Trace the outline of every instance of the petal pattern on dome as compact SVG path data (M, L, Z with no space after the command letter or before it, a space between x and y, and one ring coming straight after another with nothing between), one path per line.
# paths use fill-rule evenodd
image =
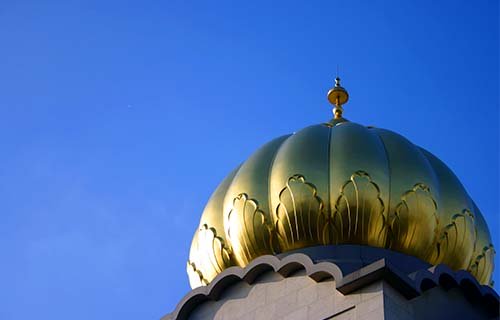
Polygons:
M270 225L266 220L266 216L264 212L260 210L257 201L248 197L244 192L233 199L233 206L229 213L226 227L226 235L232 245L232 249L234 253L234 257L238 265L243 266L247 265L254 257L266 254L272 254Z
M472 257L472 260L467 270L481 283L485 283L489 284L494 267L494 258L496 253L493 244L489 244L481 249L481 254Z
M474 208L473 212L475 219L475 224L477 237L474 252L468 268L468 271L476 277L480 283L492 285L491 280L494 267L495 250L493 246L491 237L485 220L476 204L472 201L473 208Z
M187 265L187 271L189 279L190 284L192 288L203 286L208 284L209 282L204 278L202 273L201 271L197 269L196 264L188 260Z
M390 232L389 233L389 247L394 250L407 253L418 257L425 260L429 255L436 241L438 224L437 209L437 205L429 188L424 184L418 183L413 188L402 195L400 203L396 206L395 211L389 217Z
M312 184L306 181L305 177L297 174L289 178L285 186L279 194L279 203L276 209L275 220L275 226L280 246L283 252L310 245L324 244L324 240L328 238L330 233L331 223L324 211L324 205L321 199L317 195L316 187Z
M189 262L195 270L200 272L205 280L209 282L219 273L228 267L233 265L231 262L230 251L226 245L224 239L219 236L215 228L209 226L205 224L197 231L197 241L195 250L190 255Z
M466 269L469 265L473 252L473 245L476 241L476 232L473 214L468 209L464 209L461 213L456 214L452 216L452 221L443 228L440 235L434 252L430 260L432 264L444 263L454 270Z
M342 187L334 207L333 218L335 244L342 243L355 243L366 244L378 247L384 247L385 244L387 231L386 218L384 214L385 207L383 201L380 196L380 189L372 180L369 174L363 171L356 171Z

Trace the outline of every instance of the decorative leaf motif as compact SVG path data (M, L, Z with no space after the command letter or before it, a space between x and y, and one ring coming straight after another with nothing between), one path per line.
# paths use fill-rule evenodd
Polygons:
M418 183L410 190L404 193L401 198L401 202L397 205L394 211L389 217L389 247L395 250L416 256L422 259L426 259L431 253L437 239L438 222L437 211L437 204L433 197L429 188L424 184Z
M201 271L197 269L195 263L192 262L188 260L187 265L187 271L189 279L190 285L193 288L208 285L208 280L204 279L203 275Z
M489 284L491 276L493 272L494 266L494 259L496 252L494 248L493 244L490 243L489 245L482 248L482 253L472 258L468 270L480 283L485 284Z
M313 184L306 182L305 177L297 174L290 177L287 182L285 187L279 192L279 203L275 212L275 226L278 240L283 251L291 250L311 245L328 244L332 234L331 230L332 226L331 221L324 211L324 206L321 198L317 196L317 189Z
M225 227L227 237L231 243L235 259L238 265L245 266L253 259L261 255L274 253L271 244L271 240L270 227L267 221L265 213L259 209L258 202L254 199L249 199L246 193L242 193L233 199L232 207L228 215Z
M350 243L365 244L378 247L384 247L387 233L386 218L384 215L385 207L383 201L380 196L380 189L372 180L369 174L363 171L356 171L350 178L341 188L340 193L335 203L333 215L334 235L334 243Z
M434 264L441 263L447 264L451 268L455 270L463 269L467 268L472 256L476 239L476 232L474 218L473 214L467 209L465 209L460 213L453 215L450 223L443 228L438 239L434 252L429 260Z
M204 223L198 231L198 247L196 256L191 263L193 263L200 268L196 270L202 273L204 279L209 282L219 273L231 265L230 251L226 246L223 239L217 235L216 229L209 227Z

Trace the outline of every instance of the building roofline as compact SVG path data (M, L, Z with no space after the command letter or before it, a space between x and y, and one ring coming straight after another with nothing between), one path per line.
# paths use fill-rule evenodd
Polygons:
M447 290L454 288L460 289L466 298L472 301L480 301L493 317L499 315L499 296L491 287L479 284L477 280L469 273L462 270L456 272L444 265L439 265L407 275L399 271L385 259L378 260L356 271L344 276L339 266L331 262L314 262L306 255L302 253L295 253L281 259L275 256L269 255L262 256L254 260L244 268L238 267L231 267L223 271L208 285L191 290L177 305L174 311L161 319L186 319L197 306L206 301L216 301L226 289L237 282L242 281L251 284L261 275L269 271L277 273L286 278L300 270L305 270L306 275L317 282L329 280L335 280L337 290L346 295L379 280L384 280L400 293L407 299L412 299L435 287L439 286Z

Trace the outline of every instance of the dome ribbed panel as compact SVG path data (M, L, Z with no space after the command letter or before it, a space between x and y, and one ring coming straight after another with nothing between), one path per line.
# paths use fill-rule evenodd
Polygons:
M214 277L232 264L230 253L230 246L224 234L223 213L223 201L226 193L232 181L240 167L238 167L229 174L218 186L211 196L203 212L199 225L192 242L187 265L187 270L192 288L204 285L211 281Z
M332 127L331 132L329 167L330 193L330 208L334 230L333 235L334 243L349 243L364 244L376 247L385 247L387 231L386 225L389 196L389 170L384 147L377 135L372 132L367 128L358 124L350 122L344 122Z
M270 178L270 198L273 221L279 244L282 251L286 251L323 243L323 232L322 227L326 222L328 213L325 205L329 202L328 188L329 178L327 174L329 162L328 146L330 131L329 127L322 125L314 125L301 130L286 140L281 146L273 162Z
M269 180L271 165L278 150L282 144L290 135L286 135L278 138L266 144L249 157L242 165L233 179L224 198L224 208L223 213L225 235L230 241L236 264L243 267L256 256L274 253L271 242L272 219L269 206Z
M430 262L434 264L443 263L455 270L462 269L467 269L473 254L476 238L476 226L472 202L464 188L456 176L443 162L433 155L425 150L421 149L431 164L434 169L439 181L441 196L440 206L439 210L440 214L440 227L438 238L437 245L433 254L430 258Z
M418 257L423 260L428 259L432 252L437 238L439 217L438 204L440 198L438 184L434 170L425 157L416 146L403 137L393 132L378 128L372 130L379 135L384 144L390 166L390 192L389 217L388 221L389 227L388 247L394 250L407 253Z
M473 213L475 218L477 235L475 248L468 269L468 271L476 277L480 283L486 284L490 284L494 267L495 250L493 246L488 227L484 218L479 209L472 200L473 208Z

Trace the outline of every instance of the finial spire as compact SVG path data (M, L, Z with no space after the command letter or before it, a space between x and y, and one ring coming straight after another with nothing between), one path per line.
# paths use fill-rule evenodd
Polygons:
M335 84L334 88L330 89L328 92L327 97L330 103L334 105L335 106L333 110L335 120L336 119L342 118L343 109L342 106L344 104L348 101L349 97L348 93L340 84L340 78L337 76L335 80Z

